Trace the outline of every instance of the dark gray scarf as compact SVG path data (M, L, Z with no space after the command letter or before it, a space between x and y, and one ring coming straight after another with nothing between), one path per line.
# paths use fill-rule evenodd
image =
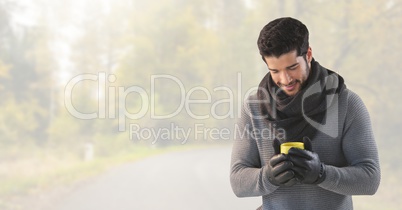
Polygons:
M303 85L300 91L295 96L287 96L274 82L268 72L261 82L257 94L258 99L268 101L268 103L260 103L260 109L268 127L273 128L274 134L277 138L278 129L285 129L285 137L280 141L301 141L305 135L312 140L318 130L306 120L306 116L318 123L324 124L326 117L326 110L339 101L334 96L342 93L346 86L342 77L336 73L323 67L313 59L311 63L311 70L308 78Z

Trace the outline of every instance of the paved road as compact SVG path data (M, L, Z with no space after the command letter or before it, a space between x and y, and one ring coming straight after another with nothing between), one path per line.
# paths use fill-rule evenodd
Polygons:
M168 210L181 210L185 209L200 210L214 210L229 209L233 210L256 209L261 203L261 198L237 198L232 192L230 187L229 176L230 148L214 148L212 149L202 149L165 154L152 157L136 162L123 165L113 169L79 187L59 201L53 208L55 210L157 210L161 209Z

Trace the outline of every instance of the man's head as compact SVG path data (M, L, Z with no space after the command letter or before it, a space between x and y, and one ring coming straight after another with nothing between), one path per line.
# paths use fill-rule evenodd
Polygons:
M279 18L268 23L261 31L258 40L258 47L263 60L267 65L273 80L286 94L291 96L296 94L301 88L303 83L306 81L310 71L312 56L312 51L309 45L309 33L307 28L304 24L297 20L292 18Z

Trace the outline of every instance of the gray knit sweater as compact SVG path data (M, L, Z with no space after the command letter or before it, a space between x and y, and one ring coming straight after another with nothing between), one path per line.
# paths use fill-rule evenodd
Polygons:
M266 125L263 119L254 119L250 116L260 116L259 105L245 101L242 111L242 115L238 122L232 151L230 180L233 191L239 197L262 196L264 210L319 210L323 209L334 210L340 210L353 209L352 195L371 195L376 192L380 182L380 170L377 149L372 130L368 111L359 96L347 88L339 97L339 105L338 110L332 110L336 115L327 116L326 124L337 126L338 133L337 137L331 137L319 131L312 141L313 151L319 154L320 159L326 166L326 179L318 185L298 184L291 187L278 187L270 183L267 176L267 164L274 153L272 146L272 138L264 138L257 132L252 133L252 131L264 129ZM248 135L243 133L244 129L248 131ZM248 99L256 99L254 95Z

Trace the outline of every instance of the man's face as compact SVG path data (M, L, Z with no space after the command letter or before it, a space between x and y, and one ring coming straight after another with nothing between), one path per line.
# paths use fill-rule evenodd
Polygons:
M297 56L297 51L295 50L277 57L274 56L264 57L266 62L272 78L275 84L283 90L287 95L292 96L296 95L300 90L303 83L307 80L310 70L312 55L311 47L309 48L307 54L307 61L301 56Z

